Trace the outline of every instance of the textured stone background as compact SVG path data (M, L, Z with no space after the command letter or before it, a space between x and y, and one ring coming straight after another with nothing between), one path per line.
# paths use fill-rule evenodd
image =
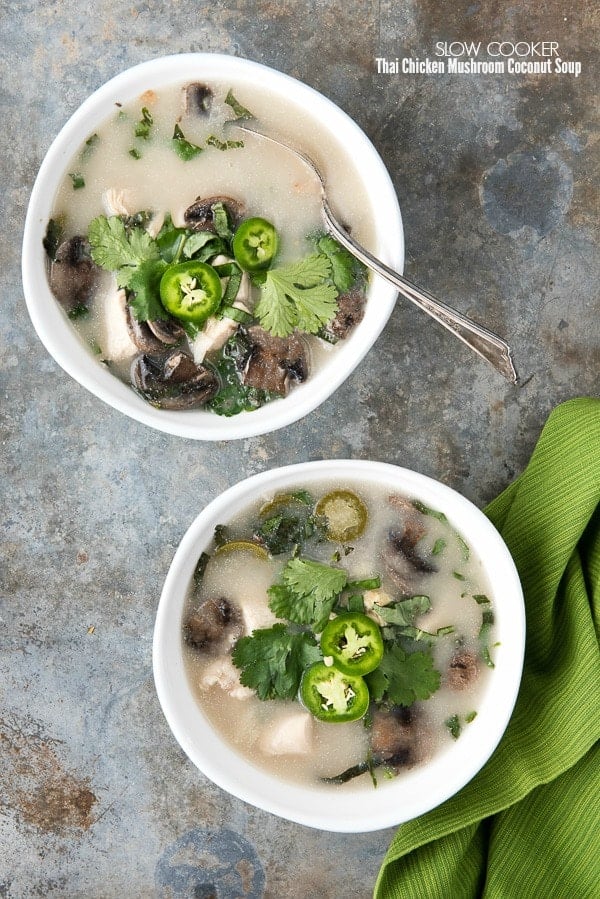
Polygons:
M583 0L578 3L398 2L240 0L233 2L82 0L0 0L3 48L0 64L0 111L2 151L1 331L0 342L2 478L0 649L0 896L111 899L152 897L368 897L392 831L361 835L324 834L282 821L231 798L203 778L184 757L170 734L155 697L151 673L151 634L160 589L178 541L203 505L241 476L290 462L325 457L371 458L397 463L441 479L482 507L522 470L549 410L563 398L597 393L599 362L597 172L594 63L598 41L597 4ZM154 432L106 407L63 373L40 344L27 315L20 282L20 237L30 190L43 155L57 132L85 96L118 71L153 56L182 51L220 51L270 64L317 87L354 117L374 141L395 181L405 221L408 276L510 339L526 386L513 389L458 342L401 301L380 341L343 387L314 414L279 433L228 444L204 445ZM558 40L565 58L582 61L582 76L384 76L375 74L375 56L432 56L435 40Z

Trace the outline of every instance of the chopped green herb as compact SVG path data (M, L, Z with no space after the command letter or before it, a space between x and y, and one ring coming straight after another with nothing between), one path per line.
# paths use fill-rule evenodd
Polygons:
M134 132L136 137L146 140L149 138L151 129L154 122L153 118L147 107L142 107L140 121L136 124Z
M134 147L135 148L131 148L128 152L130 156L137 160L141 159L142 154L141 153L138 149Z
M447 544L445 538L438 538L435 542L432 551L432 555L436 556L441 554L445 549Z
M204 150L186 139L179 125L176 123L174 130L173 137L171 141L171 145L179 157L184 161L188 161L199 155Z
M237 100L230 88L224 102L232 109L235 119L243 119L247 120L255 118L253 114L241 104Z
M68 317L72 320L76 320L89 315L89 310L88 306L82 303L75 306L68 311Z
M72 180L72 185L74 190L78 190L85 187L85 180L81 173L69 173L70 177Z
M86 159L89 157L99 141L99 137L97 133L93 133L86 141L80 155L80 159Z
M463 561L468 561L470 557L470 549L468 545L464 540L459 534L455 534L457 540L459 544Z
M450 717L444 722L446 726L449 730L453 739L458 739L461 733L462 729L459 719L458 715L455 714Z
M206 140L206 144L222 151L234 148L243 148L245 143L241 140L222 140L215 135L210 135Z
M208 562L210 561L210 556L207 552L202 552L195 567L193 577L194 582L196 585L200 584L204 576Z
M460 581L464 581L467 579L466 578L463 574L458 571L453 571L452 573L454 578Z
M466 723L470 723L475 719L477 715L477 711L470 711L465 717L465 721Z
M421 512L421 514L427 515L435 518L444 523L448 522L447 516L442 512L440 512L429 507L417 500L413 500L412 504L417 511Z
M55 219L51 218L48 223L45 235L43 239L43 246L50 260L55 261L57 250L63 238L64 226L63 217Z
M428 611L431 607L431 601L429 597L424 595L417 595L386 606L377 607L377 612L386 623L401 626L405 626L412 625L416 618Z
M378 575L367 579L353 581L349 581L346 586L346 589L351 590L370 590L379 589L381 585L381 579Z
M348 597L347 602L347 611L365 613L364 597L360 594L353 594Z
M331 277L339 293L343 293L349 290L358 283L364 283L366 279L366 267L351 254L329 234L324 234L316 237L316 247L318 252L326 256L331 264Z
M219 548L226 543L230 541L229 534L229 530L226 525L217 524L214 529L213 538L216 547Z
M472 598L474 599L476 603L481 604L486 604L490 602L489 598L486 595L482 594L475 594Z

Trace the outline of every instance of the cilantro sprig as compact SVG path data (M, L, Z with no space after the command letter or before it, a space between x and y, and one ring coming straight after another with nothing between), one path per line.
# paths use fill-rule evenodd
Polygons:
M135 317L141 321L164 318L166 314L160 301L159 290L160 279L168 265L161 256L158 243L146 230L136 225L128 229L120 216L99 216L90 223L88 234L92 258L95 263L106 270L115 272L118 287L127 289L129 293L129 304Z
M312 254L296 262L271 269L266 273L264 281L261 285L261 296L255 310L255 314L264 328L276 337L288 337L295 329L312 334L316 333L333 318L337 310L338 290L332 280L332 264L328 257L322 254Z
M344 570L302 558L293 558L287 562L282 571L280 584L273 585L268 591L269 597L269 606L275 615L301 625L308 625L317 633L322 630L337 600L347 583L347 575Z
M280 698L295 698L304 669L322 657L313 635L307 632L291 633L284 623L277 623L270 628L255 630L251 636L241 637L235 644L232 655L233 663L241 670L240 681L243 685L254 689L261 700Z

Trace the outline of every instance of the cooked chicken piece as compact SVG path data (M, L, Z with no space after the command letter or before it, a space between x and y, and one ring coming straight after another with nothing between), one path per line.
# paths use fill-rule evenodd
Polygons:
M115 286L112 290L108 291L103 298L102 321L102 328L99 338L99 343L104 358L114 362L121 362L132 358L139 351L131 336L128 320L128 311L126 294L124 289L119 289Z
M112 187L104 191L102 197L103 206L108 216L128 216L132 215L137 211L134 207L133 202L133 197L131 191L121 188Z
M283 713L262 735L258 745L262 751L270 755L303 755L312 752L313 732L313 719L309 712L302 710L295 710Z
M240 672L234 665L229 656L220 656L207 666L199 682L200 689L206 690L213 686L217 685L227 692L232 698L243 700L255 695L254 690L241 684L239 678Z
M381 626L385 626L385 621L377 613L377 607L381 607L389 605L393 601L392 597L383 590L379 588L365 591L363 598L365 613Z

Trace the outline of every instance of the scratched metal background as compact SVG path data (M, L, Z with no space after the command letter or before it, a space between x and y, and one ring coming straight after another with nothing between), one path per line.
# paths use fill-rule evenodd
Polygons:
M0 417L2 481L0 639L0 897L19 899L32 896L98 899L273 897L368 898L392 831L350 836L323 834L271 817L227 796L202 777L178 750L159 709L151 678L151 635L159 591L177 543L201 506L241 476L293 461L346 456L391 461L442 479L482 507L522 470L548 411L563 398L597 392L599 363L597 123L592 119L596 84L592 72L598 41L597 5L592 2L442 2L242 0L231 2L83 0L0 0L3 51L0 59L1 185ZM120 70L151 57L177 51L221 51L271 64L321 90L354 117L378 146L397 187L405 222L408 276L510 338L526 386L513 389L451 337L400 301L376 348L334 396L305 420L273 435L219 445L203 445L156 433L109 410L64 374L40 345L26 314L20 281L20 238L29 192L45 150L64 122L86 95ZM582 61L582 77L376 76L375 56L433 55L435 40L558 39L565 58Z

